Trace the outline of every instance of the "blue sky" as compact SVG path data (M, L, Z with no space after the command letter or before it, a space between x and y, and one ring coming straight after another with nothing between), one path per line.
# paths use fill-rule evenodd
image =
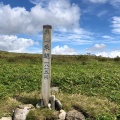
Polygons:
M89 54L101 55L107 57L113 57L120 56L120 0L48 0L50 1L44 0L0 0L0 50L3 50L11 52L30 53L42 53L42 31L43 25L47 24L52 25L52 54L63 54L67 55L84 54L91 53Z

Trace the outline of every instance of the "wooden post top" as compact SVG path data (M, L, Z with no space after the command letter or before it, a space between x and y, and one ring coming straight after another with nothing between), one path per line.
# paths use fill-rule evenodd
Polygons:
M52 29L52 26L50 25L43 25L43 28L47 28Z

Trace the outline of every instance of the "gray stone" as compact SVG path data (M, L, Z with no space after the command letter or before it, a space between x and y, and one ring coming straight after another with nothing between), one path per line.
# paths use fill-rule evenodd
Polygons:
M36 105L36 108L40 108L41 106L38 102Z
M65 120L66 116L66 112L64 110L60 110L59 119L60 120Z
M57 99L55 101L55 109L57 110L61 110L62 109L62 105L60 101Z
M31 109L35 107L31 104L25 104L23 105L19 105L18 108L22 109L26 108L27 109Z
M55 110L55 95L53 95L50 97L50 101L52 110Z
M29 112L30 111L26 108L22 109L18 108L17 107L14 113L14 120L26 120L26 117Z
M71 110L73 111L69 111L66 115L66 120L85 120L85 116L80 112L76 110Z
M2 117L0 120L12 120L12 117Z
M36 104L36 108L39 108L44 106L44 102L43 99L40 99L38 103Z
M48 107L51 111L51 104L49 102Z
M34 108L34 106L30 104L25 104L27 105L19 105L18 108L15 109L14 113L13 120L26 120L26 117L30 110Z
M52 94L58 93L59 92L59 88L57 87L51 87L50 89Z

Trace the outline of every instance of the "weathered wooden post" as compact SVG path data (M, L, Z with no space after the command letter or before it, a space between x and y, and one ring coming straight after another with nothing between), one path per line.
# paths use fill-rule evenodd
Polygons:
M42 97L44 106L48 106L50 95L50 91L51 75L51 40L52 30L52 26L48 25L43 25L43 56L42 60L43 58L42 69Z

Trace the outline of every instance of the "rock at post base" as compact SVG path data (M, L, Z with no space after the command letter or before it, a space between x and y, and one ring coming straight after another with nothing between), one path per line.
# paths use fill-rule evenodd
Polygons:
M31 104L25 104L23 105L19 105L18 108L22 109L26 108L27 109L31 109L35 107Z
M0 120L12 120L12 117L2 117Z
M55 95L53 95L50 97L51 109L54 110L55 110Z
M51 104L49 102L48 107L51 111Z
M66 120L85 120L85 116L80 112L76 110L71 110L73 111L69 111L66 115Z
M57 110L61 110L62 109L62 105L60 101L57 99L55 101L55 109Z
M34 109L33 105L29 104L25 104L27 105L19 105L18 108L15 109L14 113L13 120L26 120L26 117L29 112L33 107Z
M39 108L44 106L43 98L42 100L41 98L37 104L36 103L36 108Z
M59 88L57 87L51 87L50 89L52 94L58 93L59 92Z
M66 116L66 112L64 110L60 110L59 119L60 120L65 120Z

